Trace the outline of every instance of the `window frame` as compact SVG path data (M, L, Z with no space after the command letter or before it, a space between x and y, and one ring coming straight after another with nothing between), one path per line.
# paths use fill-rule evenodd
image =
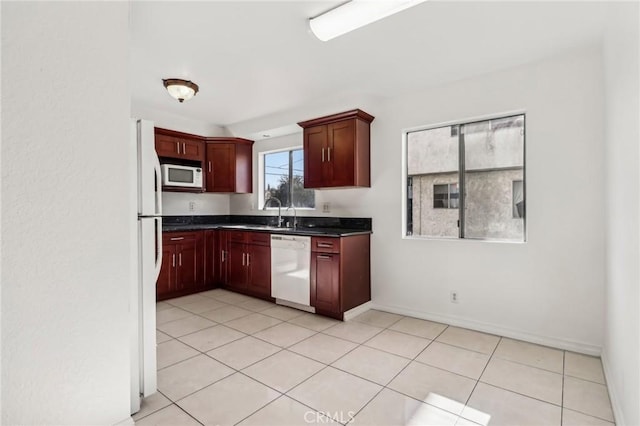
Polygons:
M528 221L530 214L526 209L523 219L523 241L508 240L489 238L466 238L460 234L456 237L434 236L407 234L409 221L408 216L409 201L408 194L408 137L410 133L445 127L467 125L492 120L496 120L523 114L525 122L523 138L523 192L525 196L525 203L529 205L527 186L527 113L525 109L519 109L504 112L442 122L406 128L402 129L402 154L401 163L402 167L401 180L401 234L401 238L409 240L462 241L477 243L491 243L524 244L528 242ZM465 189L463 179L464 155L459 152L458 179L458 187L460 195L459 220L462 228L464 219L464 204L462 200ZM412 222L416 221L412 217Z
M303 151L303 146L293 146L258 152L259 157L258 160L259 165L258 186L258 203L257 210L263 210L263 207L266 200L264 199L265 191L265 156L271 154L284 152L299 151L297 150ZM294 206L297 211L305 210L308 211L315 211L318 207L302 207ZM268 205L265 210L277 210L278 208L277 203L273 203ZM314 191L314 201L317 201L316 196L315 189L311 188L307 189ZM287 207L283 205L281 209L287 209ZM285 202L282 199L281 202ZM291 169L291 163L290 166L290 171Z

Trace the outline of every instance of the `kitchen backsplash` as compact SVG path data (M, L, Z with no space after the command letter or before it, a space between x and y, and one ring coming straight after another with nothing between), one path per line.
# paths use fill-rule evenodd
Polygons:
M162 192L163 201L162 203L164 215L182 216L205 215L228 215L230 211L229 208L229 194L212 194L169 192Z

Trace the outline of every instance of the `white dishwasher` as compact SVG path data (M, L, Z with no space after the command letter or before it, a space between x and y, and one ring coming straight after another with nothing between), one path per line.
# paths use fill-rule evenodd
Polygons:
M271 295L276 299L276 303L288 305L306 310L310 310L310 270L311 238L304 236L283 235L271 234Z

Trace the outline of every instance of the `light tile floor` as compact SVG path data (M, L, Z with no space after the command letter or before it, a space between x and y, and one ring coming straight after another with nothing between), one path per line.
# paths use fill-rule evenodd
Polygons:
M324 424L391 425L613 425L613 416L600 359L460 328L373 310L345 323L218 289L157 303L158 373L158 393L144 400L141 411L134 416L137 425L250 425L273 426Z

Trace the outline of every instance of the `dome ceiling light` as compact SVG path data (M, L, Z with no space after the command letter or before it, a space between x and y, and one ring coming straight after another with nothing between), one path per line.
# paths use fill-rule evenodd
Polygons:
M198 85L189 80L177 79L163 79L163 83L168 92L172 97L176 99L181 103L192 98L199 90Z

